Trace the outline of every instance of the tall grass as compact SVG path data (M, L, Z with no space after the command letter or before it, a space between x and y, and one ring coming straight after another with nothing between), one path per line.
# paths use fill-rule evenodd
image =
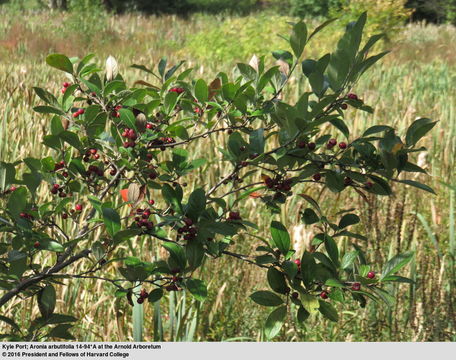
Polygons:
M393 50L383 63L371 70L354 91L376 109L372 117L349 109L347 117L353 137L377 122L393 125L403 130L419 115L439 120L438 125L422 143L429 148L428 156L413 159L428 170L430 177L419 177L437 190L438 196L428 196L412 189L398 189L391 198L368 197L366 201L355 194L347 192L336 198L327 193L319 193L324 211L330 216L355 204L359 205L362 230L369 234L367 242L356 241L378 266L396 253L411 250L416 254L408 270L416 284L411 286L390 285L399 300L390 308L370 301L363 310L348 306L343 309L340 322L336 325L319 318L311 319L304 328L288 322L277 339L283 341L394 341L455 340L455 188L441 183L454 184L456 137L456 92L456 54L450 49L456 38L456 29L449 27L427 27L416 25L405 28L399 41L390 45ZM46 133L49 119L31 111L38 102L30 87L38 85L56 93L65 78L44 66L44 56L50 52L59 51L71 56L79 56L94 50L101 63L108 54L114 55L121 65L121 71L130 82L145 76L127 66L133 63L156 64L161 56L167 56L171 64L182 58L203 77L210 81L220 70L227 71L237 61L247 61L252 54L266 54L280 45L280 39L276 40L276 24L285 23L286 18L275 17L273 22L263 16L261 27L272 41L257 41L255 31L244 37L241 52L234 47L229 57L214 56L218 45L214 43L213 48L197 46L194 39L203 42L215 27L236 25L240 34L252 18L216 18L197 16L184 20L175 17L107 16L99 21L104 26L83 31L93 31L93 36L84 36L65 27L66 19L42 14L27 14L15 19L3 16L0 24L0 75L0 160L9 161L30 156L44 156L47 150L39 143L42 135ZM165 341L257 341L262 339L261 329L267 310L253 304L246 296L255 290L266 288L265 274L253 266L230 259L207 260L200 275L209 285L209 298L200 305L184 292L169 294L158 303L132 307L123 299L115 299L113 285L84 279L77 279L58 288L57 311L70 313L81 319L72 332L80 341L127 341L132 340ZM140 238L119 249L121 257L139 249L144 260L153 261L162 254L158 241ZM15 307L13 303L1 310L25 323L38 314L32 298ZM255 199L249 199L243 210L245 215L264 229L268 218ZM192 154L215 159L217 144L224 143L223 136L211 137L205 145L192 147ZM297 215L303 205L298 198L285 205L282 218L290 226L299 222ZM313 44L309 54L321 54L334 46L323 33ZM240 253L253 253L257 244L255 239L245 236L234 245ZM293 87L283 95L293 101L307 85L300 77L291 79ZM312 229L307 227L294 241L297 248L305 248ZM106 277L118 278L117 262L104 267ZM201 182L201 172L189 178L189 190ZM210 169L203 175L213 181L222 174ZM84 272L86 266L82 262L73 269L74 273ZM45 197L46 189L40 188L37 195ZM53 259L42 258L43 265Z

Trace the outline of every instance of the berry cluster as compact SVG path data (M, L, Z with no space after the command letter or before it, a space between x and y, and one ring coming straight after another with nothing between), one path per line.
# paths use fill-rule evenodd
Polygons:
M90 165L86 174L89 176L92 174L94 174L101 177L102 175L103 177L103 170L97 166L95 165Z
M230 221L241 221L242 219L239 212L230 211L228 215L228 216L227 220Z
M139 295L139 299L138 297L137 302L138 304L142 304L147 297L148 299L149 294L148 293L145 289L142 289Z
M35 218L32 215L24 212L22 212L18 215L22 218L30 220L32 220Z
M74 117L72 118L76 118L85 113L85 110L81 108L82 109L79 109L75 112L74 112L72 116Z
M123 107L120 105L116 105L114 109L111 114L114 118L119 118L120 116L119 110Z
M269 189L273 189L279 192L287 192L291 190L292 184L292 180L290 179L284 179L280 177L277 177L273 179L268 176L265 176L264 179L265 184Z
M192 219L188 218L184 218L183 221L185 225L177 229L178 235L179 233L178 238L182 235L185 240L190 240L194 239L197 235L197 233L198 229L193 226L192 227L193 223Z
M175 93L180 94L184 92L185 90L183 88L179 87L174 87L170 89L169 92L177 92Z
M58 162L60 163L55 163L54 166L54 172L62 169L65 167L65 162L63 161Z
M98 150L94 148L87 150L83 159L84 162L88 162L90 159L90 157L93 157L93 159L97 160L101 157L100 156L97 152L98 152Z
M58 184L54 184L50 190L51 194L55 195L59 194L57 195L61 198L64 198L68 196L70 196L73 194L66 194L63 187L62 186Z
M136 211L137 216L135 217L136 225L141 228L144 227L148 229L146 230L151 230L154 226L153 222L149 221L149 218L151 214L151 210L149 209L142 209L138 208Z
M297 140L296 146L301 149L307 148L310 151L312 151L316 149L316 143L312 142L307 143L307 142L303 140L299 140L298 142Z
M178 282L182 281L182 277L181 277L174 276L179 273L181 271L178 269L173 269L172 268L171 273L175 275L172 277L172 283L166 286L165 289L168 291L176 291L180 290L178 286L177 285Z
M126 148L130 148L128 147L134 148L136 145L135 140L136 142L137 136L136 132L133 129L127 128L123 131L122 136L123 137L127 138L132 141L128 141L124 142L123 146Z
M70 85L68 82L65 82L61 85L63 86L61 90L62 94L63 94L65 93L67 89Z

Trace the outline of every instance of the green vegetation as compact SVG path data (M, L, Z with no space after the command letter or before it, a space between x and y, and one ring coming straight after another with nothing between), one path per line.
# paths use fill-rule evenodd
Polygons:
M328 216L335 216L340 209L355 204L361 208L359 231L370 234L367 241L359 241L372 262L383 263L397 253L416 251L406 275L416 281L416 285L389 285L398 299L390 308L370 301L361 312L348 309L342 313L339 325L321 319L310 321L305 329L294 329L291 322L286 324L277 340L286 341L456 341L455 306L455 190L456 121L454 84L456 79L456 57L452 47L456 40L456 29L450 26L433 26L409 25L400 29L397 38L385 46L393 50L381 65L376 65L354 91L368 103L376 105L373 117L352 109L348 110L353 136L359 135L373 124L384 123L405 130L419 115L440 121L423 142L430 152L415 160L432 176L425 180L418 174L408 179L421 179L436 190L437 196L425 195L418 190L397 188L395 196L385 201L346 193L335 199L317 191L308 194L319 199ZM137 63L156 65L163 54L171 65L182 59L187 60L186 66L195 68L199 76L210 82L217 74L217 70L242 62L248 62L252 55L263 55L284 42L275 34L284 32L281 27L289 17L254 16L218 18L200 15L181 20L175 16L157 17L103 15L95 21L86 21L84 15L60 14L58 18L47 13L30 13L19 17L3 16L0 25L0 99L0 159L9 161L18 158L46 156L45 149L39 142L49 121L48 117L38 115L31 109L40 101L30 88L39 83L57 94L64 79L44 65L44 57L51 52L65 53L71 56L83 56L88 50L96 53L100 64L109 55L115 56L121 65ZM245 300L245 295L267 287L265 276L252 265L223 260L205 264L208 273L218 273L217 277L204 279L208 285L208 298L201 305L182 293L172 295L162 302L164 340L262 340L264 335L259 330L268 311ZM73 334L82 341L107 341L132 339L132 325L124 319L132 310L122 299L112 300L109 285L80 279L70 287L59 287L56 308L84 319L76 324ZM309 227L290 229L295 250L309 249L309 239L316 229ZM293 86L282 95L291 103L308 86L304 76L295 76L290 80ZM268 228L268 220L257 209L256 199L249 199L245 209L261 228ZM304 205L297 199L288 203L282 214L282 219L296 222L298 213ZM306 56L322 55L331 47L325 40L328 34L323 32L314 40L315 53ZM222 136L213 138L212 147L194 149L195 156L202 154L214 158L214 148L227 140ZM150 262L158 255L159 250L145 243L132 242L131 246L144 252ZM235 249L241 253L252 253L258 244L239 238ZM125 67L120 69L130 83L138 79L147 80L143 73ZM152 306L145 309L145 329L152 329L155 325ZM32 302L30 298L14 316L27 320ZM232 46L223 38L221 28L228 38L239 38L239 46ZM186 329L178 326L184 317L190 324ZM118 270L113 264L106 267L114 275ZM224 47L230 56L221 56L218 50ZM10 326L0 321L0 332ZM206 176L215 180L220 174L213 173ZM154 340L149 333L144 333L145 340ZM10 308L6 307L1 312L10 315ZM380 212L373 216L373 208Z

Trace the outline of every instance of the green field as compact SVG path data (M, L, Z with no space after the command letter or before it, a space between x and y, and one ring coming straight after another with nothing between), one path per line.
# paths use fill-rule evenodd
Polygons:
M353 207L360 209L360 231L368 235L368 242L357 240L374 263L383 264L391 255L409 250L417 252L404 274L416 281L416 285L389 285L398 299L391 308L372 302L360 310L346 306L337 325L317 316L304 328L295 328L290 320L281 333L277 341L456 341L455 201L456 117L456 27L408 25L390 42L381 45L393 51L363 78L354 92L375 109L373 116L350 109L348 115L351 133L355 136L374 124L380 123L397 127L402 134L416 117L427 117L440 122L421 143L429 149L426 155L416 160L431 176L419 175L420 180L436 190L436 196L410 188L400 188L389 198L362 198L352 191L338 196L325 192L312 192L329 215ZM48 53L57 52L80 57L90 52L95 53L100 64L111 54L119 61L121 73L132 83L138 79L152 81L128 66L135 63L151 66L166 55L170 64L186 59L186 66L195 68L197 74L209 83L219 71L228 72L238 62L248 62L252 55L266 55L272 64L270 52L281 48L285 44L276 34L288 32L287 17L260 15L234 18L196 15L186 20L170 16L157 18L134 15L73 18L69 15L44 13L1 17L0 26L0 160L11 162L29 156L44 156L46 149L40 142L50 118L36 113L31 109L40 102L31 87L38 85L57 95L65 78L48 68L44 60ZM261 328L268 311L250 301L246 295L265 287L265 275L254 266L232 259L216 259L206 261L201 276L209 285L209 299L200 304L182 292L169 294L160 302L165 340L220 341L228 339L250 341L263 340ZM80 318L72 333L79 341L130 341L132 337L131 308L124 299L114 299L112 285L80 278L58 288L57 308ZM305 205L296 196L283 208L282 219L294 235L295 249L307 248L312 228L294 228L299 223L298 210ZM32 298L13 308L14 301L1 311L23 323L39 312ZM315 56L336 47L330 40L342 25L336 23L335 29L322 32L312 44L308 56ZM161 252L155 241L142 239L133 243L133 250L150 262ZM246 203L244 213L261 228L267 228L268 219L253 198ZM207 144L207 148L195 147L191 149L195 158L202 154L214 160L217 145L227 140L221 136L213 136ZM301 74L289 80L293 85L284 97L292 102L308 85ZM154 306L145 306L145 340L154 341ZM239 238L234 246L238 253L252 254L258 244L251 238ZM189 183L189 190L203 181L196 173ZM109 265L104 275L116 275L117 265ZM215 180L221 175L210 170L203 175ZM39 191L40 196L47 197L44 185ZM85 265L81 263L75 271L83 272Z

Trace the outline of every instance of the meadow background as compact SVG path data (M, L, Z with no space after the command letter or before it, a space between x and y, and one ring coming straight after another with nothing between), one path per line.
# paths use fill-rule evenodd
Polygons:
M118 60L122 74L132 83L139 79L152 81L128 66L135 63L153 66L165 55L171 64L186 59L186 66L194 68L198 76L210 82L220 70L227 72L238 62L248 62L253 55L266 55L272 65L271 51L284 48L285 44L278 34L288 34L288 22L305 15L309 27L314 27L326 17L338 16L339 20L316 37L306 50L305 57L316 57L335 47L334 38L344 30L342 26L365 10L369 10L368 34L386 30L387 37L380 46L392 52L364 76L354 92L375 108L374 115L348 110L346 115L353 137L374 124L387 124L404 131L416 117L428 117L440 122L422 142L429 150L416 161L429 172L429 176L419 175L421 181L435 188L436 196L410 188L398 187L392 197L362 199L355 193L347 192L337 195L308 190L311 195L319 198L327 215L333 215L342 209L357 207L362 221L358 229L368 235L368 242L357 241L378 266L397 253L412 250L417 254L403 274L417 281L415 285L389 285L398 298L392 307L370 302L361 310L344 306L339 323L334 324L318 316L299 329L288 322L277 339L281 341L456 341L455 199L456 111L456 28L450 23L455 21L456 5L454 1L350 0L228 1L224 0L148 2L163 6L160 10L141 7L142 1L90 1L86 0L50 1L0 1L0 41L0 160L11 162L18 158L45 156L47 151L40 141L47 128L50 118L32 110L39 102L31 87L40 86L58 95L64 76L48 67L44 60L47 54L57 52L80 57L90 52L95 53L101 65L110 54ZM269 311L255 304L246 297L253 291L266 288L265 273L256 267L230 258L206 261L200 277L208 283L209 298L200 304L182 292L169 294L158 304L145 306L145 339L173 341L255 341L263 339L261 327ZM131 308L125 299L116 299L111 285L94 281L74 279L68 286L58 286L57 310L80 318L72 332L79 341L132 341ZM296 250L303 251L312 235L312 227L295 227L299 223L298 212L304 204L295 196L283 210L282 217L292 233ZM2 313L15 317L19 323L25 323L39 311L32 300L26 300L18 307L2 307ZM267 230L268 215L255 200L250 199L243 210L243 215ZM134 250L148 262L160 253L159 247L143 240L134 242ZM195 158L202 154L210 159L216 159L215 147L225 138L213 136L204 147L192 147ZM285 97L293 102L308 85L301 75L295 73ZM235 243L237 253L252 254L258 244L249 237ZM116 277L118 264L105 267L105 275ZM436 4L434 14L418 6L423 3ZM189 182L189 189L202 181L197 173ZM220 175L209 168L204 176L215 179ZM176 8L166 8L165 3L176 4ZM81 263L73 272L84 271ZM0 334L6 325L0 322Z

